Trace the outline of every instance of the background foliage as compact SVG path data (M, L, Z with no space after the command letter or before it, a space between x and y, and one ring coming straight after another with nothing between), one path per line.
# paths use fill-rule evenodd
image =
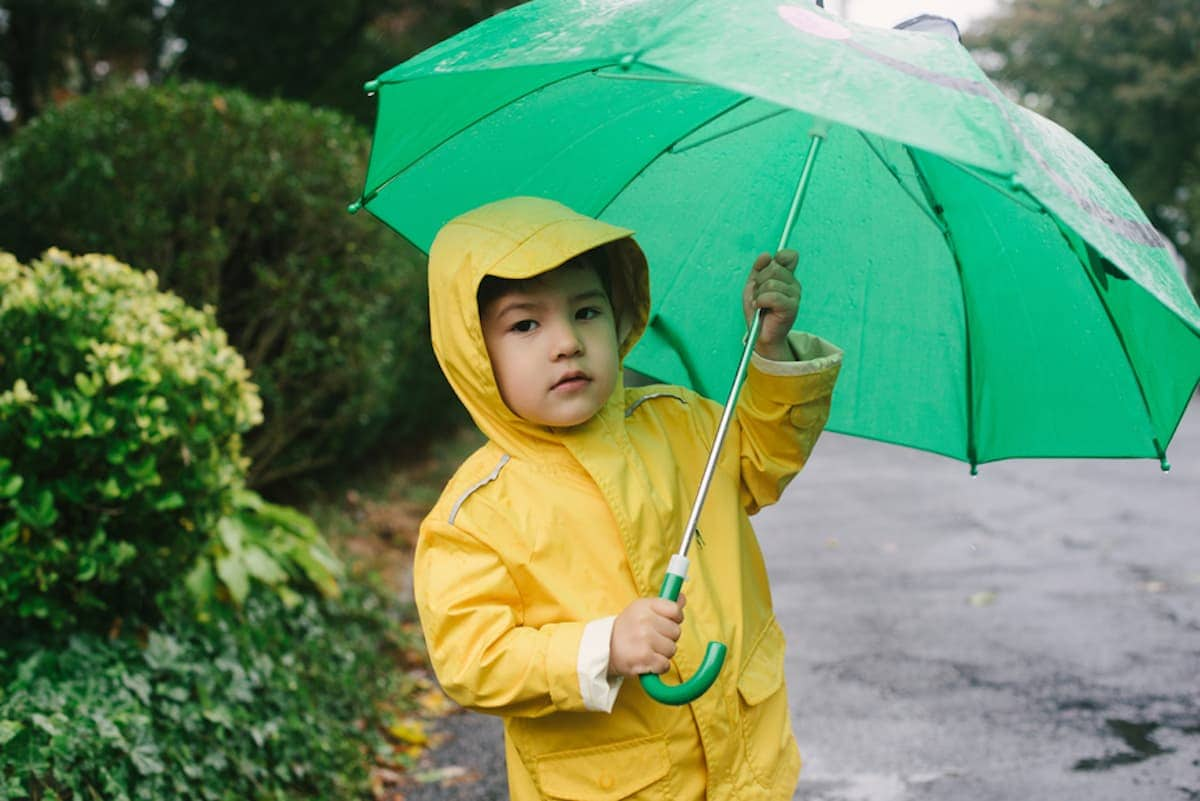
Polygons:
M411 677L397 669L397 660L415 645L416 632L401 625L406 614L396 603L361 585L351 585L344 598L320 600L308 596L289 609L273 592L252 592L239 619L222 617L204 625L195 621L185 598L168 603L166 620L135 638L79 634L61 649L17 648L0 661L0 797L11 799L88 799L160 801L175 798L238 801L249 799L347 799L367 796L367 767L376 749L389 751L382 733L395 714L412 707Z
M1014 89L1020 101L1067 128L1093 148L1128 186L1155 226L1168 235L1191 268L1192 289L1200 298L1200 5L1193 0L1120 0L1029 0L1006 3L1001 14L987 21L965 41L994 79Z
M0 99L8 98L16 126L27 122L68 95L88 93L105 84L141 80L158 83L171 78L199 79L242 88L261 97L282 97L340 109L366 124L373 120L374 102L360 90L364 81L442 39L520 0L343 0L334 4L320 0L267 0L252 3L225 0L0 0Z
M73 257L53 250L27 268L0 252L0 387L10 388L0 392L0 612L10 630L24 618L57 628L80 621L148 607L156 594L191 565L218 521L231 507L232 493L244 476L246 461L241 452L240 434L261 419L259 400L240 356L228 345L210 310L192 309L176 296L158 291L153 273L140 273L106 256Z
M416 252L392 232L367 217L350 217L345 208L364 172L369 138L344 116L287 101L260 101L244 93L197 83L142 89L133 86L90 96L44 114L17 133L0 161L0 242L24 259L53 244L79 252L106 251L131 264L156 269L163 285L195 305L212 305L233 346L244 356L264 399L265 423L247 436L251 485L260 486L362 457L367 450L435 429L454 406L429 345L424 265Z

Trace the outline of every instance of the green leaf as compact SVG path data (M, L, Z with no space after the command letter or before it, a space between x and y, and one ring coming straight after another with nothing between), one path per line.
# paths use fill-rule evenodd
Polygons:
M25 728L21 722L13 720L0 720L0 746L2 746L10 741L20 733Z
M236 554L240 552L247 537L246 525L242 518L225 516L220 519L217 526L218 535L227 552L231 554Z
M217 581L208 558L203 556L198 558L184 580L185 586L192 598L201 605L207 604L213 599L217 586Z
M269 585L273 585L287 582L288 574L266 551L255 545L250 545L243 551L242 556L247 570L252 576Z
M167 511L180 508L184 505L185 501L182 495L176 491L171 491L154 502L153 507L158 511Z
M118 465L123 463L129 450L129 446L126 440L119 438L115 438L110 440L106 449L106 458L108 462L114 465Z
M0 482L0 498L9 499L15 497L20 490L24 483L23 477L19 475L12 475L2 482Z
M27 506L20 504L15 504L18 517L34 528L47 528L53 525L58 517L58 513L54 506L54 500L53 493L47 489L43 489L38 495L35 505Z
M100 486L100 491L103 498L110 500L120 497L121 493L120 486L114 477L110 476L105 483Z
M336 575L330 568L325 554L319 548L309 545L305 545L291 550L291 555L296 564L300 566L308 578L325 597L333 598L339 597L340 593ZM339 570L341 566L334 560Z
M140 674L123 673L120 678L122 684L134 694L143 705L149 706L151 698L151 688L149 683L145 676Z
M20 529L20 524L18 520L13 519L0 526L0 549L6 548L13 544L19 535Z
M87 582L92 580L95 576L98 570L98 565L95 559L88 555L84 555L79 558L78 566L78 570L76 574L76 580L82 582Z
M131 462L126 465L125 469L127 474L143 484L153 478L157 473L157 461L154 454L149 454L145 458L138 462ZM180 495L180 504L182 504L182 498Z
M93 377L83 373L75 373L74 380L75 385L84 396L91 397L95 395L100 385L100 381L99 377Z
M130 755L131 759L139 773L144 776L159 774L165 772L165 766L159 758L160 751L158 747L150 744L143 744L134 748Z
M265 502L260 512L261 517L270 522L276 523L292 533L300 535L309 540L320 540L320 532L314 521L302 513L292 508Z
M35 726L53 737L59 734L60 730L53 720L46 716L39 713L35 713L31 715L31 721Z
M216 571L222 582L229 592L234 602L240 607L249 593L249 578L245 567L241 559L236 556L224 556L216 559Z

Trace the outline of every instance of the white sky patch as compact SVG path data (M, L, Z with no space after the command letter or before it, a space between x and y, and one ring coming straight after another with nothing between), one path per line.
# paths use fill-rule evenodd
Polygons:
M999 3L995 0L825 0L825 6L827 10L853 22L880 27L890 27L903 20L925 13L948 17L956 22L962 31L971 30L973 24L999 10Z

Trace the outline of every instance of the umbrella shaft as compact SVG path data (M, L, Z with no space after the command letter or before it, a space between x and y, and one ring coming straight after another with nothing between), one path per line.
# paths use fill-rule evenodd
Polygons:
M760 330L765 310L759 309L754 316L741 358L718 426L692 510L685 528L679 555L685 557L690 547L726 435ZM819 146L826 133L823 123L819 121L814 124L804 165L801 172L780 240L779 250L785 246L796 222Z

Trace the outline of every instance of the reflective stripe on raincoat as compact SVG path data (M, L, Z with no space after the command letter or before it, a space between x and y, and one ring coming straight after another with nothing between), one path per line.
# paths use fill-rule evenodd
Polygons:
M478 319L476 291L483 274L519 279L539 274L586 250L605 244L624 357L645 328L649 304L646 260L628 231L578 215L550 201L520 198L493 203L444 226L430 252L431 327L436 355L451 384L489 441L461 466L421 528L414 569L416 601L436 674L449 695L467 708L504 716L511 798L518 799L702 798L705 780L708 799L791 799L800 765L784 687L784 637L773 615L765 565L748 517L776 500L808 456L827 418L841 352L816 337L792 333L789 343L802 361L782 371L755 357L699 525L702 541L693 545L683 635L666 681L674 683L695 673L707 641L720 640L730 651L714 687L688 706L674 707L654 703L635 680L623 682L611 713L588 711L577 672L582 634L588 622L617 614L638 597L656 595L670 556L677 550L721 412L720 405L677 386L618 387L594 419L571 429L555 429L522 421L504 405L494 382Z

